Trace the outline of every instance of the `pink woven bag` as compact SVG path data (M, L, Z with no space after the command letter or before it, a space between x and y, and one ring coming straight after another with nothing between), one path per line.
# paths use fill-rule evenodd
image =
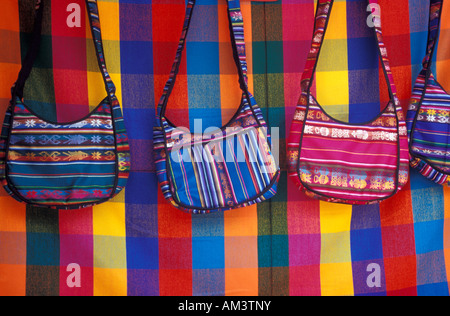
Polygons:
M377 117L368 122L357 124L343 122L335 119L326 113L311 92L314 75L334 1L330 0L319 0L317 8L312 46L307 61L301 84L302 92L294 116L287 145L288 163L288 175L300 189L305 190L307 195L324 201L349 204L366 204L377 203L395 195L408 181L409 165L407 131L403 113L396 92L385 46L382 37L380 16L373 15L375 38L377 42L382 66L388 86L390 101ZM378 5L377 1L369 0L369 5Z

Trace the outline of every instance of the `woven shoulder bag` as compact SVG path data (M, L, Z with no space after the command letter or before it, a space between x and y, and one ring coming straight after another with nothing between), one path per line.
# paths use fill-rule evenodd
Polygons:
M44 119L23 101L23 95L25 83L30 74L39 51L44 7L46 0L37 0L35 25L30 48L26 56L17 80L12 89L12 97L6 113L1 135L0 148L0 178L7 193L17 200L33 206L62 209L79 209L106 202L121 192L126 185L130 168L130 155L127 135L119 102L115 94L116 89L107 71L103 49L97 2L96 0L86 0L92 34L100 70L103 77L108 96L86 117L70 122L54 122Z
M323 43L334 1L326 0L318 0L312 44L301 83L301 96L295 112L288 141L288 175L300 189L304 190L308 196L325 201L347 204L366 204L377 203L393 196L407 183L409 170L407 134L401 106L397 97L385 46L382 38L380 17L373 14L374 32L378 50L389 92L390 100L378 116L368 122L357 124L343 122L329 116L311 92L315 73L321 48ZM378 5L377 1L369 0L368 5ZM366 23L365 19L360 23Z
M232 119L225 126L210 133L194 134L171 123L165 115L166 106L176 79L192 15L195 5L195 0L188 0L184 26L172 70L157 108L156 124L154 130L154 153L158 179L163 195L171 205L187 213L201 214L234 209L265 201L275 195L280 172L271 151L270 138L267 131L267 125L263 118L261 111L248 89L247 67L244 37L243 21L239 0L228 0L227 4L231 39L235 62L238 70L240 86L243 93L240 106Z
M430 6L428 43L422 69L416 80L407 114L407 122L409 141L409 147L411 160L410 163L411 167L418 171L424 176L435 183L450 185L450 96L446 91L439 83L433 73L432 65L438 43L443 4L443 0L430 0Z

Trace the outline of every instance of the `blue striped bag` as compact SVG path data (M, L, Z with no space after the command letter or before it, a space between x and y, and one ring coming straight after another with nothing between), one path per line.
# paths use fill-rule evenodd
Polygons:
M12 96L9 107L6 113L0 140L0 179L7 193L15 199L33 206L61 209L77 209L91 206L106 202L121 192L126 185L130 168L130 155L127 135L119 102L115 94L115 87L106 69L101 34L97 0L86 0L90 23L99 66L102 73L107 93L107 97L87 116L72 122L52 122L43 118L23 101L23 95L25 83L30 74L39 51L40 46L44 3L50 0L37 0L35 24L30 48L24 61L17 80L12 89Z
M176 126L169 121L165 115L166 106L175 82L185 44L186 38L195 4L195 0L188 0L186 15L182 33L172 70L157 108L157 114L154 132L154 152L158 179L165 198L174 206L182 211L194 214L201 214L238 208L265 201L275 195L280 172L271 151L270 137L260 109L248 89L247 67L245 49L243 23L239 0L227 0L230 31L235 62L238 69L240 86L243 93L241 103L233 118L225 126L210 133L194 134L187 130Z
M407 124L409 139L410 165L417 170L424 176L435 183L450 185L450 96L438 82L432 72L433 56L437 50L442 12L443 0L430 0L430 6L428 43L422 69L415 83L410 104L407 114Z

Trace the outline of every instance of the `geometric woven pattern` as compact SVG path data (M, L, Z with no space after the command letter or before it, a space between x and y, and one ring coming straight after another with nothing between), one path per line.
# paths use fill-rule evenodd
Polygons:
M228 123L221 128L212 128L211 132L193 134L172 124L164 115L170 94L174 87L196 0L191 0L188 4L182 33L172 70L157 108L156 125L154 129L154 152L158 178L164 195L171 204L189 213L205 213L240 208L263 202L276 194L276 186L280 174L271 151L270 138L267 134L267 126L260 109L248 89L247 63L242 14L239 1L227 0L228 19L234 59L239 75L239 81L242 91L242 99L236 113Z
M438 82L432 72L433 55L436 53L441 21L443 1L435 1L431 0L430 5L429 40L427 48L427 53L423 62L423 68L417 79L413 90L411 103L408 109L408 129L410 141L411 161L411 166L419 170L420 173L429 179L439 184L448 184L449 180L450 168L448 146L450 139L449 129L450 123L450 96Z
M326 31L334 2L325 0L318 2L312 45L302 77L302 92L292 125L288 144L289 176L299 187L305 189L308 195L330 202L337 202L351 204L364 204L377 203L396 194L408 182L408 159L406 126L390 68L385 45L382 37L380 17L375 14L373 30L390 96L390 100L382 112L364 123L349 123L333 119L323 108L311 94L311 89ZM371 6L378 5L377 1L367 1ZM361 20L362 24L367 20Z
M122 106L132 154L131 174L125 190L110 202L77 211L38 210L17 202L0 189L0 294L11 295L385 295L449 295L450 255L450 189L424 178L417 170L411 169L410 180L397 195L376 205L344 205L311 199L301 192L287 176L286 140L301 92L300 81L311 44L316 0L241 1L248 61L248 84L268 125L274 149L280 148L278 155L281 172L276 195L268 201L240 209L201 216L186 214L167 203L158 185L153 152L155 108L168 77L178 45L186 7L185 0L98 0L107 67L117 87L117 96ZM50 121L69 122L92 111L106 95L86 21L84 0L56 1L44 13L42 52L25 88L26 104L40 111ZM335 1L312 90L326 112L340 121L365 122L375 117L389 103L373 36L354 22L368 19L367 0ZM196 13L192 20L185 52L167 114L176 126L193 127L195 119L204 119L203 126L223 126L234 115L242 97L232 53L225 0L197 0ZM416 0L380 0L384 42L387 47L399 99L405 114L411 99L413 84L421 70L427 42L429 2ZM0 50L0 109L6 112L11 96L10 86L17 78L21 63L21 49L26 53L32 28L33 0L3 0L0 15L0 44L4 49ZM439 48L434 65L436 78L447 91L450 87L448 72L450 65L450 2L444 1ZM80 4L80 27L69 28L66 23L71 12L66 9L70 3ZM67 286L71 262L81 267L81 288ZM367 283L368 277L379 271L380 283Z

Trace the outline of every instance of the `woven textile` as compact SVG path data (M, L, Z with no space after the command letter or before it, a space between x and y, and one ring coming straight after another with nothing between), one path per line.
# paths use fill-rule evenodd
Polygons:
M225 126L205 134L194 134L175 126L164 116L170 93L174 86L196 0L188 1L182 34L172 70L157 109L156 125L154 131L154 150L158 179L164 195L171 204L189 213L201 214L240 208L262 202L274 196L280 173L272 154L267 125L254 98L248 90L248 83L243 20L239 1L227 1L227 6L233 51L242 90L242 100L236 113Z
M124 191L108 203L77 211L37 210L16 202L0 189L0 294L16 295L448 295L450 266L450 189L426 179L412 168L408 184L391 199L372 205L345 205L323 202L304 196L287 176L286 140L301 91L300 82L311 44L316 0L285 0L273 2L241 1L248 62L248 83L269 126L274 148L279 148L281 174L276 196L268 201L232 211L197 216L183 213L167 203L158 185L153 153L153 132L155 109L170 73L185 15L186 2L182 0L98 0L107 68L117 88L117 96L123 109L132 155L130 179ZM86 21L84 0L54 1L44 14L42 51L25 89L26 103L53 120L67 121L89 114L106 95ZM203 126L223 126L234 114L242 96L232 54L225 0L197 0L196 10L167 114L176 126L194 127L194 119L204 119ZM354 22L368 17L366 1L335 1L313 88L326 112L342 121L363 122L375 117L388 102L373 35ZM383 35L402 108L407 110L414 82L421 69L427 43L429 2L421 0L380 0ZM0 108L6 112L11 94L10 89L20 69L22 51L26 53L32 28L32 1L3 0L0 12L0 43L6 49L0 50ZM436 77L443 87L449 90L450 49L450 3L446 1L443 8L440 42L435 63ZM66 11L70 3L80 4L81 27L67 28L67 18L76 11ZM81 288L67 286L66 280L74 270L67 267L76 262L81 268ZM380 274L380 287L367 285L368 277L378 270ZM326 98L332 88L333 100Z
M34 31L30 50L25 59L17 81L13 86L11 104L6 113L1 136L0 153L0 178L7 192L18 201L27 203L35 206L54 207L59 209L84 208L105 202L120 193L126 184L130 167L128 140L119 103L115 95L115 87L106 69L97 4L94 0L86 1L88 6L92 32L96 48L99 67L102 72L108 97L103 100L94 112L83 118L64 123L49 121L33 112L22 101L25 82L30 74L36 59L36 55L40 47L43 10L46 2L37 1Z
M13 126L9 140L8 157L8 176L10 184L6 184L5 189L15 198L19 201L23 200L32 204L62 208L70 208L73 204L77 208L81 208L107 200L116 195L124 188L124 182L120 181L120 185L115 184L119 172L122 176L122 180L127 178L126 171L128 167L125 155L120 154L116 164L116 146L114 130L124 134L124 130L113 126L111 108L107 101L86 119L79 122L65 125L48 123L30 112L18 99L14 111ZM121 118L120 107L114 115ZM12 115L7 112L7 121Z
M448 184L450 171L448 160L448 154L447 150L450 139L448 132L450 108L450 96L438 82L433 74L432 61L436 52L440 28L440 23L442 12L443 1L430 1L430 9L429 38L426 53L423 64L423 68L418 77L415 84L412 96L412 100L408 110L408 130L410 142L411 160L411 166L419 170L420 173L429 179L440 184Z
M366 123L348 123L337 120L328 115L311 93L312 83L334 2L325 0L318 3L312 45L302 77L302 93L292 124L288 144L289 176L300 189L306 190L308 195L330 202L353 204L364 204L377 203L394 195L407 183L409 174L406 126L390 68L387 51L382 38L380 15L374 15L374 34L389 87L390 101L380 114ZM367 4L378 5L377 1L368 1ZM363 18L360 23L368 23Z

